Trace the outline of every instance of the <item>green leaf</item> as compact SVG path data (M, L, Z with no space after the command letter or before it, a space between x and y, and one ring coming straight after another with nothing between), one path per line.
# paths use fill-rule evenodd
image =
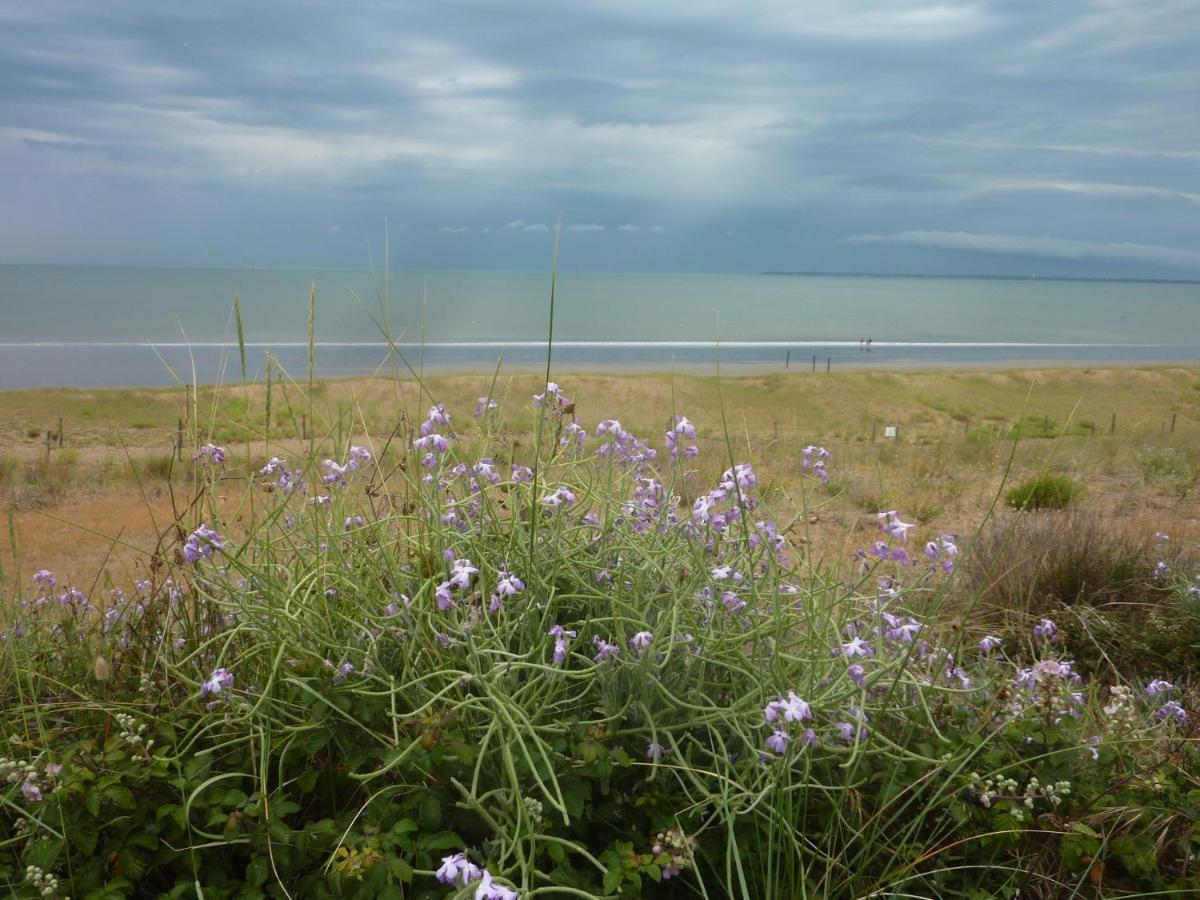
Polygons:
M393 878L403 883L411 883L413 878L414 873L412 867L404 860L398 857L392 857L388 859L387 866Z
M122 785L113 785L104 790L104 799L109 801L119 808L125 810L132 810L136 805L132 792L127 788Z
M131 892L134 886L131 882L123 877L119 877L109 882L102 887L85 895L84 900L124 900Z
M429 831L436 830L441 823L442 811L442 803L434 793L428 793L421 800L418 809L418 819L423 829Z

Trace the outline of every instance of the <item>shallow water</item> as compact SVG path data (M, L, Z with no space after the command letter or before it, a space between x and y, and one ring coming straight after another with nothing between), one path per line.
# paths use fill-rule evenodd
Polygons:
M555 315L555 362L570 367L714 369L718 360L726 367L814 368L877 367L987 367L1017 365L1200 362L1200 284L803 276L569 275L559 276ZM387 360L389 334L413 368L476 369L496 364L529 367L544 361L550 279L547 274L455 272L390 273L386 285L366 271L212 270L0 266L0 388L161 384L241 377L231 303L235 292L241 299L250 376L261 370L265 351L271 349L294 376L305 371L309 292L316 288L316 368L325 377L368 373ZM869 354L859 343L872 337Z

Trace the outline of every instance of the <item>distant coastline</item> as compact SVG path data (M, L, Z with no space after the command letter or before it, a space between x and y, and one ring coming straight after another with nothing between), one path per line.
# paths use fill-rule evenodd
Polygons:
M1137 278L1133 277L1044 276L1032 275L974 274L900 273L769 270L759 273L764 276L893 279L919 279L1035 282L1081 282L1086 283L1200 285L1200 279Z

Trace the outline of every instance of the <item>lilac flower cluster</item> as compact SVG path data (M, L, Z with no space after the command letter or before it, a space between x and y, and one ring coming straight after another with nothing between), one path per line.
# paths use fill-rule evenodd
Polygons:
M560 386L552 380L546 383L544 392L533 396L532 403L535 408L546 408L554 418L560 419L566 414L574 412L574 403L561 390Z
M691 460L699 454L699 447L693 443L684 443L688 441L694 441L697 435L695 426L684 416L676 415L674 418L673 427L666 432L665 437L666 446L670 449L670 460L677 461L681 456L686 460Z
M549 629L548 634L555 638L553 654L553 660L556 665L560 665L566 660L569 649L569 643L568 638L575 638L578 633L574 630L566 630L560 625L556 624Z
M225 448L216 445L211 443L208 443L199 448L198 452L192 458L194 463L205 464L219 465L224 463L226 456Z
M693 505L692 522L694 526L709 528L719 535L730 525L739 519L744 509L753 510L757 504L753 492L757 485L757 478L750 464L738 464L723 473L720 481L715 489L697 498ZM723 511L721 505L728 503Z
M501 609L503 601L525 590L525 584L520 578L502 570L497 573L497 581L490 600L489 610L494 613Z
M778 699L768 703L763 712L765 724L775 728L765 741L766 746L777 755L784 755L792 739L790 731L786 728L786 724L796 724L813 719L811 707L793 691L789 691L786 698L780 695ZM818 740L815 731L811 728L804 728L802 743L808 746L817 746Z
M541 498L542 505L549 508L570 508L575 504L577 497L570 489L565 486L561 486Z
M801 467L803 471L809 471L816 476L822 484L828 484L829 475L825 465L831 457L830 452L824 447L813 445L809 445L802 449L802 458Z
M435 597L438 606L443 612L454 608L457 604L454 591L464 594L469 591L472 576L478 573L479 569L468 559L454 559L449 578L439 584L435 591Z
M277 487L285 496L295 493L304 494L307 490L307 486L303 476L303 471L299 469L294 471L288 470L286 461L277 457L273 457L260 471L260 475L267 476L277 475Z
M618 420L608 419L601 422L595 430L595 437L607 439L596 449L596 456L603 458L611 458L629 467L640 469L656 458L657 452L645 442L623 428Z
M183 558L190 563L195 563L204 558L211 558L215 551L223 551L225 547L224 539L214 530L203 523L188 536L183 548Z
M1180 725L1186 724L1188 717L1187 710L1174 700L1167 699L1154 713L1154 718L1158 721L1171 721ZM1154 679L1146 686L1146 694L1152 698L1164 697L1176 687L1171 682L1161 679Z
M938 564L947 575L953 572L955 564L954 560L958 555L958 548L955 542L956 536L951 534L941 533L933 540L928 541L925 545L924 551L927 558L932 562Z
M474 896L475 900L518 900L519 892L498 883L486 868L481 868L468 859L464 851L442 858L442 864L435 873L437 880L445 885L466 887L478 881Z
M231 688L234 682L234 677L227 669L222 667L214 670L206 681L201 684L200 697L211 696L216 696Z

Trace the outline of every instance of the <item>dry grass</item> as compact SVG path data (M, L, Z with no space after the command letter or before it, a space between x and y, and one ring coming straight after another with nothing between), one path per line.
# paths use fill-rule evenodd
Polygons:
M1194 489L1185 495L1143 477L1138 458L1149 447L1166 449L1200 466L1200 370L1166 367L978 372L884 372L760 374L722 379L693 375L571 373L558 377L588 430L609 416L658 445L674 410L696 422L705 449L690 486L703 491L732 459L753 459L768 496L787 513L816 520L793 533L820 555L841 560L873 538L877 509L898 508L925 527L968 535L977 528L1006 484L1047 472L1067 475L1088 485L1081 510L1186 536L1200 533L1200 509ZM16 555L7 538L0 540L0 559L10 572L17 556L26 577L35 567L59 568L84 581L104 564L119 579L134 565L132 551L109 552L112 535L137 546L153 545L152 513L160 528L171 523L168 484L181 488L190 478L191 461L170 462L179 418L185 417L186 448L214 439L230 448L231 467L245 471L270 456L299 453L302 420L319 444L344 447L350 439L379 448L403 422L421 419L429 400L414 382L380 378L318 383L310 405L300 385L275 385L268 433L264 385L204 387L185 403L184 389L47 390L0 393L0 502L8 498L18 543ZM542 387L538 375L500 374L491 393L504 405L498 427L519 444L528 440L530 395ZM474 401L492 388L492 375L439 375L427 381L428 393L447 404L463 434L472 430ZM800 478L800 449L810 443L824 444L834 453L831 486L816 491ZM46 452L44 434L62 417L67 447ZM1036 424L1050 417L1054 439L1040 437ZM882 438L884 425L898 425L899 441ZM1025 422L1014 453L1010 427ZM1107 434L1114 413L1118 419L1115 436Z

